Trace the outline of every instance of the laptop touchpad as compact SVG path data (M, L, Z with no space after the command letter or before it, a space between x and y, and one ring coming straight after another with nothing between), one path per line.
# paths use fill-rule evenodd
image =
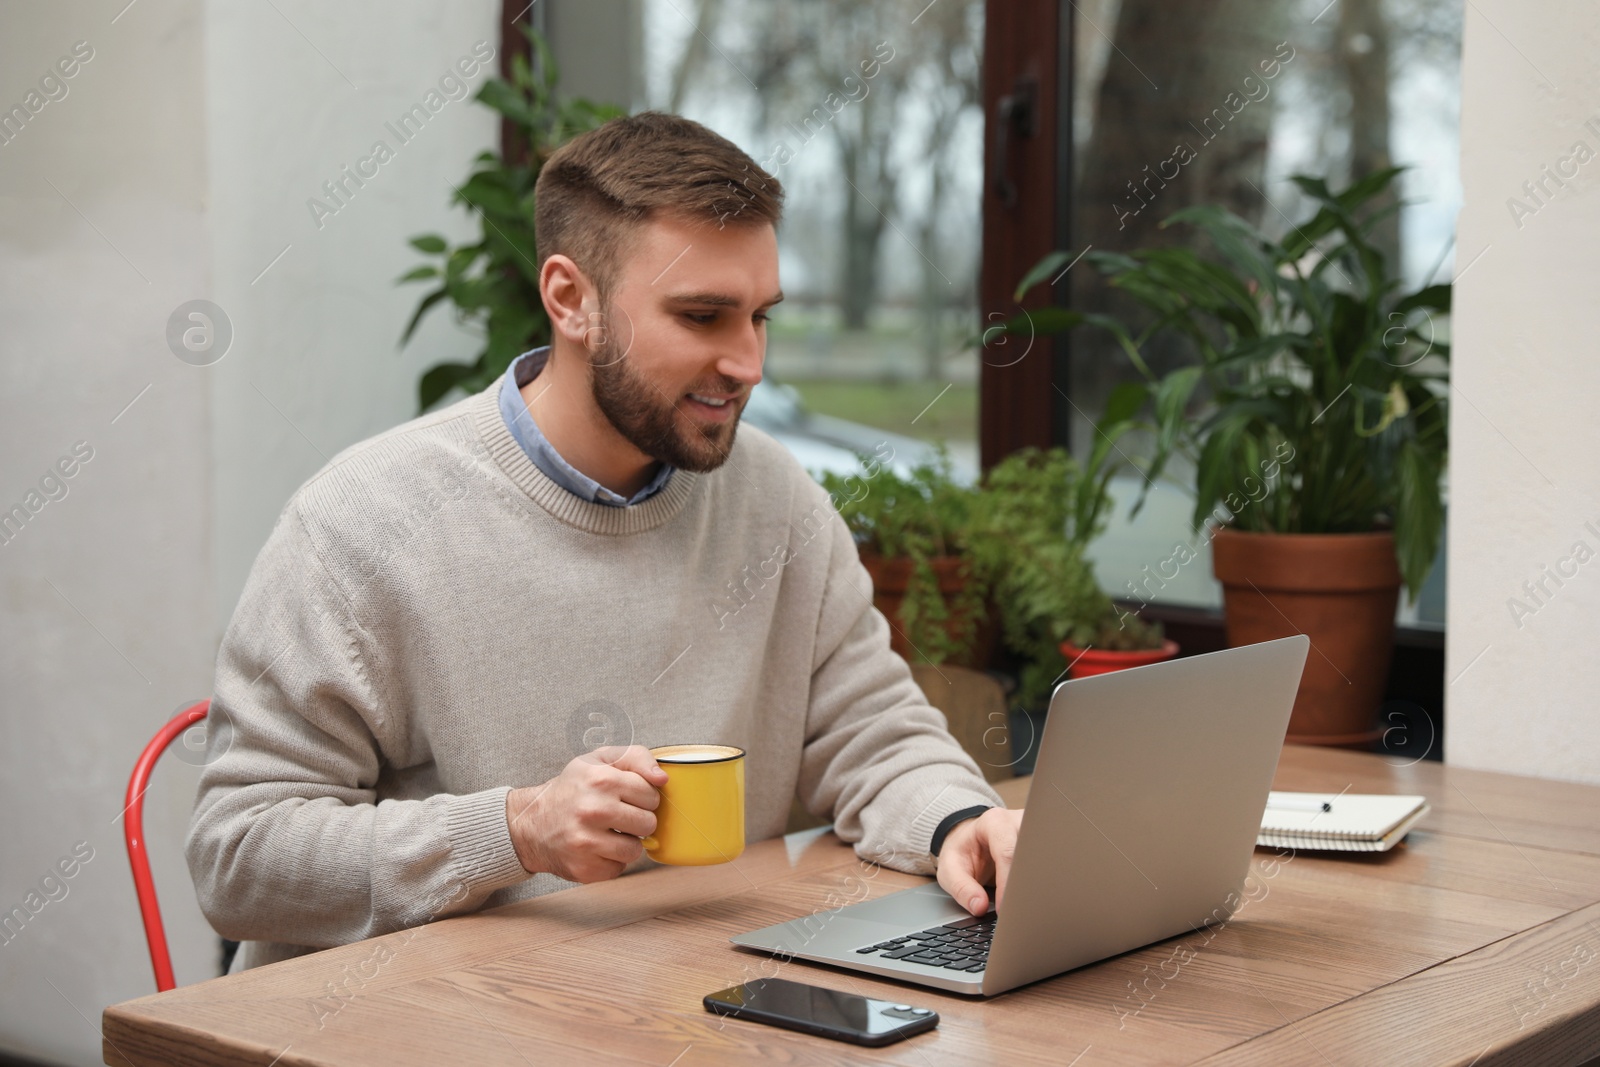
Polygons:
M970 914L958 904L936 882L925 885L893 893L846 908L844 914L853 919L883 922L903 929L916 930L951 922Z

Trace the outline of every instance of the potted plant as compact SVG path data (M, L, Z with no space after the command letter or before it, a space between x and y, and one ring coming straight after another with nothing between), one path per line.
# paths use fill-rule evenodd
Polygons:
M477 156L475 170L452 197L477 215L482 232L477 242L453 248L441 235L429 234L413 237L410 242L419 252L439 257L440 265L420 265L399 279L401 283L438 279L439 286L421 299L402 335L401 346L409 341L424 315L442 300L453 304L458 321L476 323L485 333L485 346L472 363L448 362L429 367L419 382L419 411L424 411L458 386L470 392L488 387L520 353L550 341L550 329L539 292L534 223L534 187L544 162L562 143L623 113L619 109L578 99L560 99L556 93L557 69L542 38L524 23L521 27L539 59L536 72L521 55L513 57L511 81L489 78L473 98L500 113L513 130L513 143L525 146L508 157L488 150Z
M1388 671L1399 586L1416 596L1437 552L1443 520L1440 479L1446 461L1447 346L1433 337L1431 312L1449 313L1450 286L1433 284L1405 294L1367 235L1383 213L1370 207L1399 171L1391 167L1335 193L1320 179L1298 175L1293 181L1316 202L1316 213L1275 242L1219 206L1191 206L1162 223L1194 225L1209 240L1214 256L1180 248L1085 255L1109 281L1152 312L1153 324L1135 333L1117 319L1054 309L1032 315L1038 332L1059 332L1085 323L1109 331L1146 381L1138 386L1154 415L1156 446L1148 475L1157 477L1174 451L1195 463L1194 528L1211 538L1215 573L1223 584L1229 644L1238 645L1304 632L1313 643L1290 725L1290 741L1365 746L1382 733L1373 723ZM1142 352L1157 334L1179 338L1190 358L1160 378L1152 374ZM1018 294L1053 274L1068 256L1055 252L1028 273ZM1190 417L1203 388L1210 399L1202 416Z
M954 480L947 448L938 444L933 459L916 466L903 476L887 465L862 457L868 477L823 472L820 476L857 543L862 561L874 583L874 604L891 623L891 648L911 662L950 663L981 668L992 658L997 629L988 612L986 575L974 569L971 551L971 531L980 496L977 489Z
M1000 618L1004 645L1021 661L1015 704L1028 711L1040 706L1069 667L1074 677L1095 674L1170 658L1178 653L1177 643L1164 639L1159 626L1118 610L1098 584L1086 548L1103 531L1111 502L1107 486L1114 469L1107 461L1117 437L1132 425L1114 406L1101 424L1094 453L1082 468L1064 448L1024 448L1007 456L986 473L973 545L979 571L984 574Z
M1159 626L1118 610L1097 583L1085 550L1103 530L1109 509L1110 447L1133 423L1115 412L1101 424L1103 447L1097 448L1086 471L1063 449L1022 449L999 462L973 487L953 480L946 448L936 445L936 458L902 475L863 456L869 477L824 472L819 476L855 538L874 585L874 603L891 623L891 646L910 661L985 667L999 642L1018 660L1020 678L1013 700L1024 709L1037 707L1073 662L1074 675L1093 674L1172 657L1178 645L1163 639Z

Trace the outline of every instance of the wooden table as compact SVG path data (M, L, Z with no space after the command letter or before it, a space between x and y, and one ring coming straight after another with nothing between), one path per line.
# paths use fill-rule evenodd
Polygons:
M1255 852L1252 900L1223 928L1167 941L984 1001L736 951L726 936L851 900L917 883L913 877L867 867L825 829L753 845L733 864L709 868L664 868L391 935L113 1006L103 1015L106 1064L546 1065L555 1063L693 1065L708 1063L1103 1064L1582 1064L1600 1056L1600 789L1346 752L1289 746L1275 780L1281 790L1424 793L1434 810L1396 851L1374 855ZM944 1021L930 1034L876 1051L710 1015L700 1007L702 994L779 969L796 980L935 1007ZM1026 798L1026 779L1001 787L1013 806Z

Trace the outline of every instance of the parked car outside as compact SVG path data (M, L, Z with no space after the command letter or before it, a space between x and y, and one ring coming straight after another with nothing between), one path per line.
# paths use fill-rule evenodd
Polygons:
M815 479L822 471L848 475L863 469L859 454L875 455L885 443L893 450L888 466L898 475L908 477L912 468L935 460L937 453L932 443L865 424L809 411L795 387L773 380L769 373L753 389L741 418L767 433L785 445ZM978 471L968 461L951 457L952 477L961 485L971 485L977 481Z

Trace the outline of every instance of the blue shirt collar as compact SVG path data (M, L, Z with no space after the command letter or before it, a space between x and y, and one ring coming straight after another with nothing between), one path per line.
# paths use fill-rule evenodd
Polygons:
M551 350L546 346L524 353L514 360L503 377L499 394L499 408L509 432L531 461L550 479L581 498L592 502L619 507L641 503L664 488L676 468L665 461L654 478L630 498L625 499L577 470L562 458L541 432L520 394L520 386L537 377L548 358Z

